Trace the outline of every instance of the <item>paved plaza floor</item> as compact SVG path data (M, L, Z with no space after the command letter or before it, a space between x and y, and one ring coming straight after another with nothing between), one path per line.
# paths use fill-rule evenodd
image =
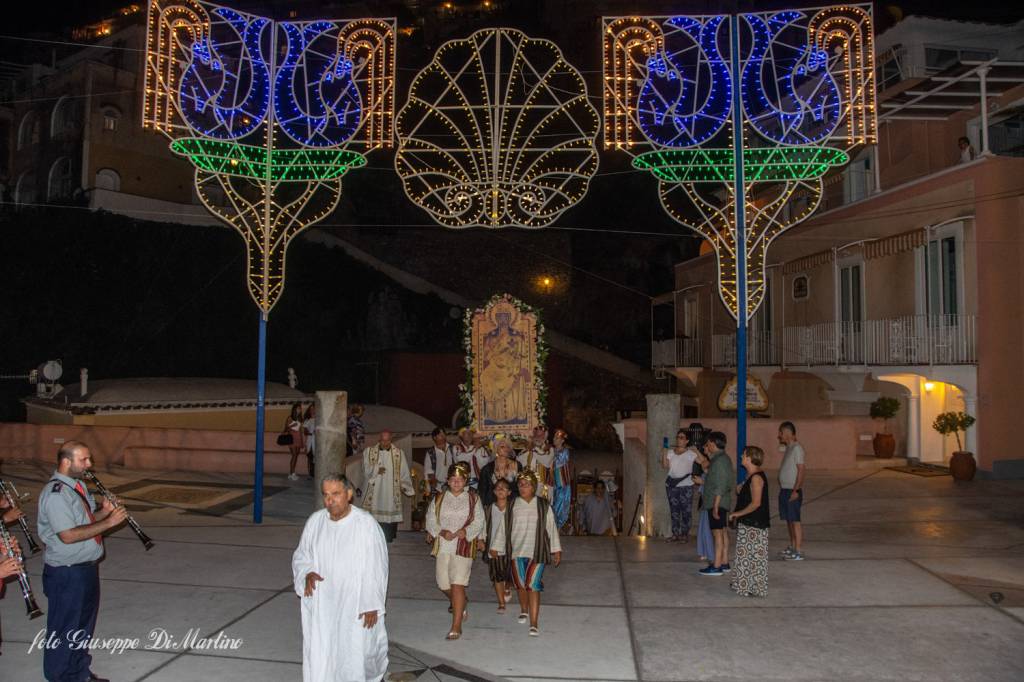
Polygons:
M443 598L435 586L429 549L418 534L402 533L391 549L391 575L386 622L391 641L391 680L945 680L1023 680L1024 672L1024 481L955 483L948 476L926 477L873 469L809 474L805 507L806 561L773 560L786 543L785 527L773 518L769 597L759 600L735 596L726 579L699 576L694 546L637 538L564 538L564 564L545 575L540 638L529 638L514 609L498 616L484 565L477 563L470 589L470 617L461 641L444 642L449 623ZM264 524L251 525L251 497L244 476L114 470L98 472L106 485L117 492L157 545L148 553L127 529L107 540L108 557L101 566L102 598L96 638L140 638L139 649L94 655L93 671L117 681L184 682L194 680L277 682L301 679L301 638L298 603L291 586L290 557L311 506L312 482L269 477ZM4 638L0 680L42 680L40 651L28 651L44 620L27 620L17 585L10 582L0 605ZM2 475L33 495L28 510L34 518L36 496L50 472L34 465L5 462ZM182 644L190 631L241 640L237 649L210 649ZM41 557L28 561L39 606L47 608L41 580ZM150 631L164 630L177 641L146 650Z

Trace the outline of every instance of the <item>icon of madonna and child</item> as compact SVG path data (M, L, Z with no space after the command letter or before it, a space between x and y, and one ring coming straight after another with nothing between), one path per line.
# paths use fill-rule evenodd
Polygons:
M529 434L537 423L535 375L537 356L536 316L528 312L522 312L507 299L498 299L473 316L472 327L474 392L474 409L477 419L477 430L481 433L502 431L510 433Z

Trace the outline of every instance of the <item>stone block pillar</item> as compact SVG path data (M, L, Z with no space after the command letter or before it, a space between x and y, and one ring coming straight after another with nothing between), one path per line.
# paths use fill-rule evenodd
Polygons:
M342 463L346 456L347 442L347 391L316 391L315 466L316 484L313 497L314 511L323 508L322 496L320 492L322 476L326 474L343 472Z
M664 438L668 438L670 444L674 444L680 421L681 396L677 394L650 394L646 396L647 406L646 434L647 456L647 479L645 491L645 520L644 533L649 536L666 537L671 535L671 522L664 483L667 472L662 467L662 457L664 450Z

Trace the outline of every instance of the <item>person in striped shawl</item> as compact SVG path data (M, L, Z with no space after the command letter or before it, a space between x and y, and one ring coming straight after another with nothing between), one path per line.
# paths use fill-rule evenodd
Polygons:
M562 550L558 533L550 503L537 495L538 480L535 472L525 468L517 477L519 497L507 507L504 524L496 527L492 546L505 546L505 556L510 558L512 579L518 593L521 611L518 619L519 623L530 623L529 636L539 636L539 620L540 594L543 589L542 577L546 566L553 563L556 567L560 564Z
M448 489L438 494L429 504L425 517L425 522L428 541L432 543L432 555L436 558L435 573L438 586L449 599L452 624L446 639L455 640L461 638L463 622L467 615L467 599L466 592L477 547L477 540L485 534L486 519L478 494L466 486L471 473L468 464L460 462L448 467Z

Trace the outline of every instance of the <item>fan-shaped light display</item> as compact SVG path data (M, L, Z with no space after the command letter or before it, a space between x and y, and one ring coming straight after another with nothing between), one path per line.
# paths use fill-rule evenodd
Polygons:
M580 72L566 62L560 50L550 41L531 38L516 29L500 28L480 30L467 39L450 41L438 48L433 60L413 81L408 102L396 119L398 146L395 165L408 197L445 227L538 227L548 226L583 197L598 165L596 141L599 131L598 111L589 103L587 89Z

